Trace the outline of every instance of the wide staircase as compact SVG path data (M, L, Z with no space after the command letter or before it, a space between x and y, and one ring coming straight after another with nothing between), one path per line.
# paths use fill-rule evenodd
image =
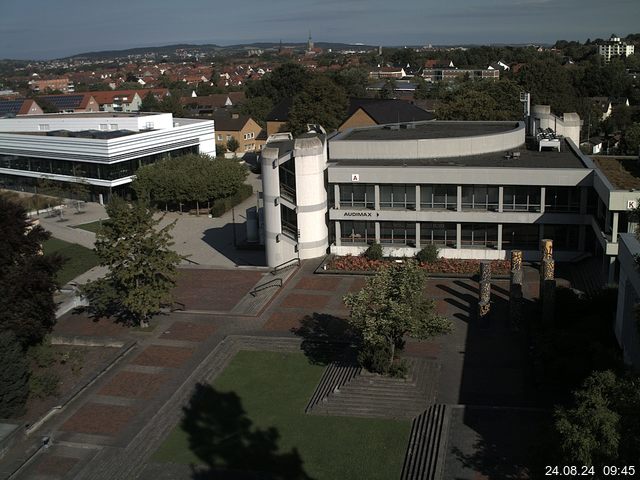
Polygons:
M336 378L342 379L349 377L351 379L334 383L327 381L328 388L323 387L323 391L312 397L307 410L311 413L328 415L391 418L413 418L420 414L430 405L434 403L436 386L439 373L439 366L435 362L424 359L410 358L410 372L407 378L403 379L386 377L361 370L355 375L352 370L343 370L342 377L336 365L336 372L331 374Z
M441 404L431 406L413 420L408 446L401 476L401 480L435 480L440 478L446 452L445 448L449 419L448 406Z

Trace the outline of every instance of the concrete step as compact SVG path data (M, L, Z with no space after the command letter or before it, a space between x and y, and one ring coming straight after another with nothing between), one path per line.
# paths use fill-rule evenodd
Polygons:
M446 450L446 439L448 432L449 418L450 414L446 405L433 405L416 417L413 421L407 450L400 480L438 480L441 476Z

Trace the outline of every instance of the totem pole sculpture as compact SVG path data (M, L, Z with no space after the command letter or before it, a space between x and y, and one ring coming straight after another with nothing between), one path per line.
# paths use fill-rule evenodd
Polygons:
M478 305L478 317L480 320L489 318L491 293L491 263L488 261L482 261L480 265L479 300Z
M518 250L511 250L511 257L510 284L509 311L509 316L511 328L515 330L519 329L522 323L523 311L523 286L522 251Z
M550 239L542 239L540 242L542 257L540 268L540 299L542 307L542 317L545 322L552 322L554 317L556 280L555 282L555 263L553 259L553 241Z

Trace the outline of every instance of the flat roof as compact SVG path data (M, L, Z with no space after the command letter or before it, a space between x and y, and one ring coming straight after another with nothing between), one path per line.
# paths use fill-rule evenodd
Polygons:
M341 166L414 166L439 167L514 168L561 168L578 169L587 168L578 155L573 152L565 140L562 140L560 152L553 150L539 151L535 149L528 149L524 147L516 150L466 156L416 159L340 159L330 158L328 162ZM520 157L509 157L510 152L518 152Z
M24 118L22 119L56 118L124 118L139 117L161 115L161 112L85 112L76 112L72 113L55 113L23 116L10 118L12 120Z
M153 130L138 131L124 130L103 131L99 130L83 130L79 131L61 130L55 130L53 131L14 132L0 132L1 133L5 133L21 135L49 136L53 137L72 138L104 139L118 138L135 134L148 132Z
M468 137L504 133L519 128L519 122L466 122L448 121L444 122L428 121L410 124L393 125L393 124L376 127L369 127L351 130L334 138L334 140L363 140L367 141L378 140L411 140Z
M630 190L631 189L640 189L640 160L637 158L625 157L625 158L602 156L593 156L592 158L598 168L607 178L614 187L616 189Z

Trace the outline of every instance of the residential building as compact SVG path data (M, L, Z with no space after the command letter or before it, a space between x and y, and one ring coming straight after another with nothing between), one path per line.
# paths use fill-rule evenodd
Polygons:
M43 112L39 105L32 99L17 99L15 100L0 100L0 117L6 116L33 115L43 114Z
M91 93L77 93L73 94L43 95L36 98L44 105L45 103L52 106L57 109L57 113L92 113L100 111L100 106Z
M97 91L91 92L91 94L99 105L100 111L111 112L136 112L140 110L140 105L142 102L142 95L144 95L144 90L115 90L111 91Z
M59 91L63 93L70 93L74 92L74 86L72 82L66 77L61 78L43 79L33 79L28 82L31 89L35 92L40 92L45 93L48 91Z
M264 144L264 139L260 135L262 129L259 124L248 116L235 113L231 113L220 111L213 114L213 119L215 123L216 135L216 143L221 144L226 146L227 142L233 138L238 142L239 147L236 153L242 155L245 153L259 151Z
M216 94L205 96L182 97L181 102L189 112L189 113L197 115L208 115L212 114L217 110L242 105L245 101L246 98L244 92L231 92L223 94Z
M626 57L634 54L634 45L623 42L616 34L612 34L608 41L607 41L602 44L598 45L598 54L603 57L605 63L609 63L612 57Z
M403 78L407 76L404 68L400 67L378 67L377 69L369 72L369 77L376 79L385 79L392 78L399 79Z
M350 98L348 111L346 120L338 127L338 131L344 131L352 128L397 123L401 123L432 120L436 117L432 114L404 100L386 99L358 98Z
M500 77L500 69L491 67L484 69L471 69L451 68L448 67L444 68L425 68L422 74L423 78L428 82L452 81L458 78L462 78L467 76L471 79L483 79L498 80Z
M168 113L100 113L30 115L21 117L0 119L0 187L26 191L35 191L43 179L63 185L73 182L81 182L89 186L92 199L102 202L107 201L113 193L127 195L136 170L141 166L150 164L168 156L177 156L189 153L202 153L215 156L215 138L214 123L210 120L174 118Z

